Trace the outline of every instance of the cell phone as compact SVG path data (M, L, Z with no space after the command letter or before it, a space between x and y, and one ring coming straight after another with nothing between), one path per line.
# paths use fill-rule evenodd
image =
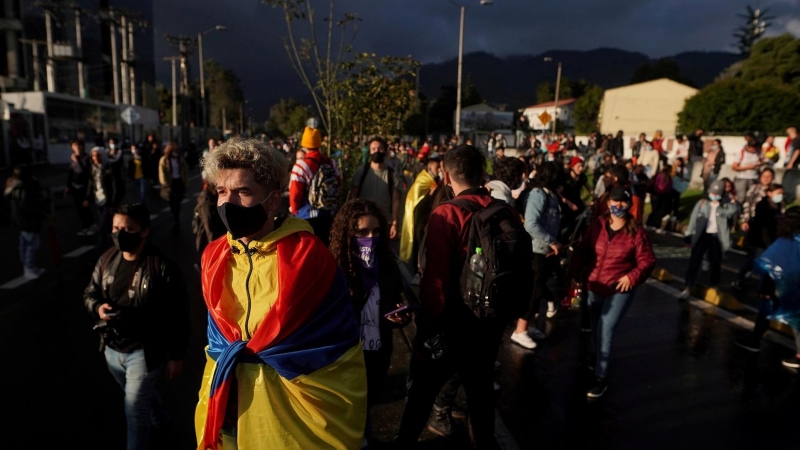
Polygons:
M421 305L407 304L395 310L385 314L384 316L387 318L393 315L404 312L409 311L414 311L419 309Z

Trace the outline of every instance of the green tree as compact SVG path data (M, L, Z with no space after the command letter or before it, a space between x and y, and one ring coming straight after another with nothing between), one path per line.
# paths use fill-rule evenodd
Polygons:
M345 125L346 134L352 136L364 134L396 135L402 133L402 124L413 112L416 102L416 95L414 79L419 63L410 57L378 56L373 53L358 53L353 61L345 62L342 67L345 77L338 88L342 96L341 123Z
M649 62L642 65L636 70L631 80L631 84L640 83L665 78L684 84L692 86L693 84L681 74L680 69L676 62L671 59L662 58L652 65Z
M735 30L734 36L737 40L736 44L741 54L746 56L750 54L751 49L758 39L762 37L766 31L773 23L769 22L775 18L767 15L768 10L753 9L750 5L746 6L747 12L744 14L737 14L738 17L745 19L745 23Z
M238 124L240 120L239 110L244 101L244 95L239 78L232 70L223 67L213 59L207 59L204 64L205 76L205 81L207 88L209 122L212 127L222 129L223 125L223 110L225 117L225 125L229 128L234 128L233 124Z
M448 133L454 131L453 127L454 125L453 121L455 112L457 105L457 90L456 86L448 85L441 87L440 94L438 98L432 104L428 112L429 130L432 132L443 132ZM468 76L465 86L462 90L462 108L482 103L482 97Z
M544 82L537 85L537 103L555 102L555 83ZM570 81L569 77L562 77L560 81L559 98L559 102L562 100L571 98L575 95L573 87L577 84ZM581 82L586 83L583 80Z
M598 130L598 119L600 107L603 99L604 92L602 88L596 85L587 87L580 98L576 101L573 114L575 130L576 134L581 135L587 135L592 132Z
M271 136L284 138L303 131L307 120L312 114L311 109L292 98L287 99L282 99L270 109L270 116L266 126L267 133Z
M770 81L776 83L782 83L794 86L796 90L800 90L800 39L795 38L788 34L775 37L761 39L752 47L749 57L742 62L738 74L744 82L760 80Z
M788 124L795 122L800 115L800 92L790 85L775 83L768 80L761 80L748 83L740 79L730 79L709 85L696 95L687 100L683 110L679 115L679 126L681 130L705 129L719 133L730 132L739 133L751 131L764 131L772 133L782 132Z
M327 16L323 17L324 26L320 26L311 0L261 0L266 4L283 10L287 34L284 40L284 46L292 66L299 78L311 95L321 122L331 141L336 140L347 127L347 117L342 113L344 97L341 82L345 63L349 60L353 44L358 28L356 23L360 20L355 13L347 12L339 18L334 17L335 5L334 0L327 0ZM325 3L321 0L313 3Z

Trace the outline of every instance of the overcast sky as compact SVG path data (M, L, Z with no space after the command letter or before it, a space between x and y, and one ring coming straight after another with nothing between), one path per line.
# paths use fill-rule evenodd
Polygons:
M465 53L482 50L501 56L513 54L539 54L548 50L586 50L602 47L610 47L639 52L655 58L693 50L734 51L732 32L743 21L735 15L745 11L745 5L759 6L758 0L495 0L493 5L481 7L479 0L459 0L466 8ZM281 11L267 6L255 0L154 0L157 79L166 85L170 83L169 63L160 59L175 52L162 37L167 33L192 35L219 24L227 26L229 31L209 34L204 37L204 57L217 59L223 66L233 69L242 80L245 93L258 119L265 119L270 106L279 98L302 95L303 91L283 49L282 38L287 34ZM424 63L441 61L457 57L459 12L452 0L339 0L336 4L336 17L345 12L357 12L361 20L354 50L394 55L411 55ZM759 3L777 17L769 34L789 32L800 38L800 0L765 0ZM320 17L326 16L328 1L312 0ZM194 64L193 77L198 75Z

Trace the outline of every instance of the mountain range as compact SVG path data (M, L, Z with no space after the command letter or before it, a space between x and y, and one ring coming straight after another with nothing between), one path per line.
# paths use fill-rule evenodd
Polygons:
M538 85L543 82L555 83L558 62L562 62L562 76L574 81L583 79L606 89L628 85L637 69L645 64L657 62L644 54L609 48L600 48L595 50L579 51L554 50L537 55L514 55L499 57L482 51L463 55L463 84L469 80L478 90L485 102L494 105L503 105L510 110L536 104L536 93ZM711 83L723 70L741 59L740 55L727 52L685 52L667 58L675 61L684 77L696 87L701 88ZM429 98L438 98L442 86L456 85L457 69L457 58L440 63L426 64L420 68L420 91ZM552 62L545 62L545 57L551 58Z

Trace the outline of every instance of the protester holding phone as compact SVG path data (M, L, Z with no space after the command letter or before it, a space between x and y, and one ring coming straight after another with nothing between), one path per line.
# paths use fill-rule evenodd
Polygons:
M156 391L156 383L163 373L170 380L181 374L183 356L188 344L190 325L185 289L180 270L150 243L150 213L143 204L121 206L113 215L111 236L115 245L102 255L96 265L91 280L84 292L84 303L89 313L98 321L94 328L101 334L104 355L110 373L124 391L128 450L147 449L151 429L168 431L173 424L171 417ZM172 447L174 443L160 442L166 447Z
M330 248L340 268L345 274L355 309L358 313L367 375L367 399L368 408L375 404L380 394L382 385L388 371L392 352L392 329L409 324L412 305L403 306L400 294L402 288L401 275L394 255L390 249L389 228L388 221L376 203L363 199L353 199L344 204L334 218L331 229ZM370 440L370 420L368 415L365 439Z
M655 259L647 234L630 213L632 203L630 194L623 186L617 186L612 189L607 201L608 210L597 220L593 221L572 256L569 275L572 280L586 281L592 329L592 345L595 349L595 361L588 364L594 369L596 381L586 394L590 398L602 397L607 388L607 375L614 332L620 320L630 306L636 287L644 283L654 267Z

